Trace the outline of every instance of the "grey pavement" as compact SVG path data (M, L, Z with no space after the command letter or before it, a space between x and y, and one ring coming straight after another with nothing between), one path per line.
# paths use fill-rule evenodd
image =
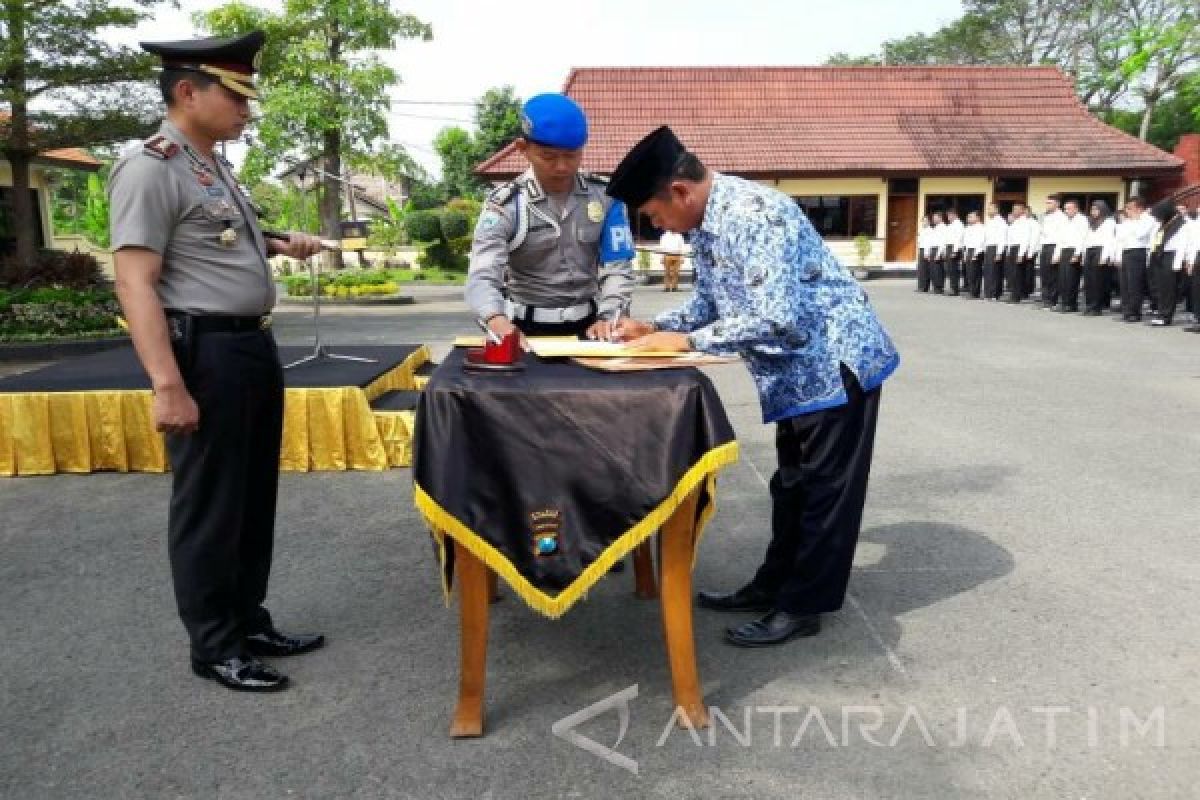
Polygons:
M0 796L7 798L796 798L1193 798L1200 783L1200 557L1196 454L1200 448L1200 335L913 293L909 281L868 283L869 292L902 352L903 366L885 389L871 487L849 600L818 637L759 652L734 649L721 641L729 616L696 611L698 659L708 702L726 716L696 739L671 725L670 688L657 605L633 598L631 574L612 576L558 622L538 617L510 593L493 609L485 738L452 742L446 735L456 687L456 613L443 604L429 540L412 507L410 472L284 474L270 605L282 628L326 632L326 649L281 664L297 684L280 696L238 695L192 677L169 583L164 531L168 478L109 474L0 480ZM721 477L718 513L702 544L694 576L699 587L736 587L750 576L762 553L770 518L765 483L773 467L772 430L762 424L751 384L737 365L711 370L742 443L742 460ZM416 306L327 312L328 343L429 341L438 355L471 324L455 291L424 286ZM628 728L616 750L637 763L637 775L551 734L554 721L635 685ZM608 748L618 740L618 715L609 710L577 729ZM280 340L303 344L308 328L302 309L278 313ZM645 315L687 296L639 289L634 314Z

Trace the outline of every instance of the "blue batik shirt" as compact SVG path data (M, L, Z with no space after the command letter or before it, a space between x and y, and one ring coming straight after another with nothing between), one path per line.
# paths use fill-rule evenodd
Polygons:
M659 330L688 333L692 349L710 353L736 353L744 359L757 387L766 423L845 404L847 399L839 368L844 364L867 392L880 386L898 366L899 356L858 282L833 255L794 200L773 189L735 177L715 173L701 226L690 233L696 290L684 307L658 315L654 322Z

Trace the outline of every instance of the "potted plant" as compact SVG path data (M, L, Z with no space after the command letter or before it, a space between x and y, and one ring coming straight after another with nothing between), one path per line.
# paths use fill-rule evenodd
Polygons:
M860 280L865 280L869 278L869 272L866 267L866 261L870 254L872 245L868 236L864 234L859 234L854 239L854 245L858 260L858 268L854 270L855 277Z

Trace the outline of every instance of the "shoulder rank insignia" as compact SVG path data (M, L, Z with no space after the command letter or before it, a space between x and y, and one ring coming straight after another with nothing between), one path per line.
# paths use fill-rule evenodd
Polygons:
M502 185L493 190L487 197L487 202L502 207L512 196L515 191L516 187L515 183L511 182Z
M166 160L171 158L180 152L179 146L161 135L156 135L143 143L143 152L162 160Z

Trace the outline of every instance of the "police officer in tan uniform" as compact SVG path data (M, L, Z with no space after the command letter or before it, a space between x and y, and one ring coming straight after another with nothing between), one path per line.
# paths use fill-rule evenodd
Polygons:
M263 605L271 564L283 405L283 377L268 317L276 298L268 257L276 253L304 259L320 250L319 240L296 232L277 239L265 239L248 198L214 149L216 142L239 138L250 117L249 101L257 97L252 74L265 35L258 31L242 37L142 44L144 49L163 58L160 85L168 112L158 133L115 165L109 185L117 292L140 360L152 383L154 424L164 433L173 476L168 528L168 548L178 609L190 639L193 672L239 691L271 691L286 688L288 678L255 657L293 655L321 647L323 636L280 634Z
M633 285L633 240L624 204L606 195L606 180L579 170L588 130L584 111L566 95L549 93L535 96L524 104L522 116L523 136L516 144L531 166L514 181L490 193L475 232L465 290L466 303L489 329L502 336L518 327L526 335L577 335L605 339L615 318L629 310Z

